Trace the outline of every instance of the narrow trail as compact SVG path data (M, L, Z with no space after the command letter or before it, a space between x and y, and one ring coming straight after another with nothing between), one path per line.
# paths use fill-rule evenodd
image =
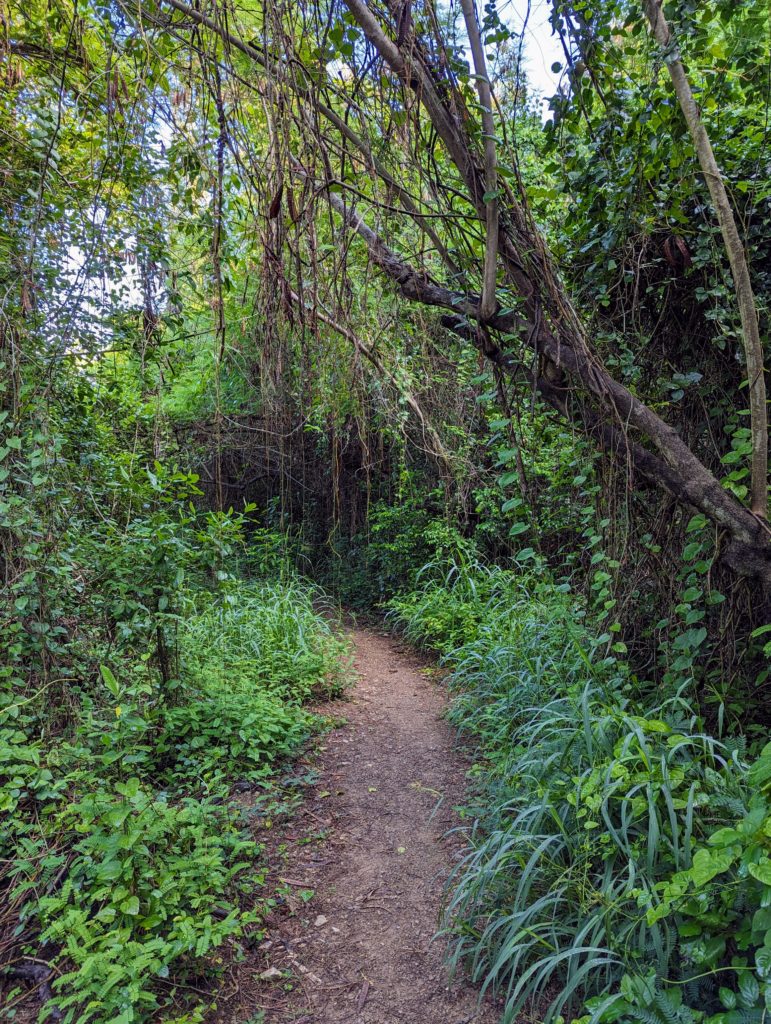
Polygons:
M241 1008L264 1013L265 1024L398 1024L496 1024L500 1016L490 1004L479 1006L477 990L463 984L449 984L441 941L435 941L443 884L459 851L448 831L458 821L453 808L463 801L465 764L455 746L453 732L441 716L447 700L445 690L413 653L404 651L395 640L368 630L352 631L358 680L349 703L334 705L333 714L346 716L347 724L331 733L320 755L318 790L299 816L305 836L290 836L286 872L290 884L305 883L316 892L308 905L296 900L291 913L280 919L261 948L262 969L290 970L296 985L288 994L278 981L264 982L241 994ZM324 831L324 842L308 843L308 833ZM230 1016L228 1024L244 1019Z

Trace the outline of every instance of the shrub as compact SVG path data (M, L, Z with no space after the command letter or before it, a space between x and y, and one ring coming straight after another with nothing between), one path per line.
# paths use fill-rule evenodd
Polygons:
M227 802L233 782L246 779L267 788L279 762L292 754L309 734L313 721L301 704L310 697L342 687L346 646L314 606L317 593L296 580L282 584L222 582L220 591L180 594L179 604L188 614L167 619L178 630L180 677L165 680L148 657L101 667L101 684L88 680L69 695L78 705L71 734L36 736L37 717L29 701L6 703L0 737L0 810L4 817L0 856L7 866L0 882L17 934L7 936L17 959L32 957L52 963L57 973L50 1004L64 1014L65 1024L129 1024L168 1019L170 1000L188 973L212 969L211 952L261 913L260 901L248 915L239 910L239 892L264 882L257 845L245 836L235 805Z
M225 785L234 779L254 781L270 774L276 759L290 755L311 732L311 717L268 693L207 689L198 692L191 701L164 710L155 750L163 770L160 780L188 788L197 788L220 777Z
M478 563L471 563L471 571L462 563L453 562L447 570L440 562L430 562L417 575L415 589L389 600L390 616L395 619L408 639L413 643L445 655L465 648L478 635L491 602L496 603L502 596L501 589L513 579L509 573L495 567L487 568Z
M358 610L371 610L414 586L419 572L425 577L425 565L441 570L449 560L458 565L472 557L476 549L475 543L463 535L447 517L442 490L411 494L404 492L396 503L377 501L369 510L366 529L352 537L338 536L335 540L335 549L325 574L325 581L346 606Z
M135 777L88 794L75 803L65 803L50 823L58 845L67 845L69 854L56 858L68 867L60 889L39 899L36 910L41 926L40 943L54 947L67 967L54 983L55 1000L67 1023L108 1020L125 1024L144 1020L166 1002L158 982L168 978L172 964L178 977L185 961L202 960L227 937L239 932L244 920L228 894L231 881L254 863L258 847L240 836L233 814L208 800L186 799L172 803L159 798ZM16 868L17 877L34 875L34 863L23 859Z

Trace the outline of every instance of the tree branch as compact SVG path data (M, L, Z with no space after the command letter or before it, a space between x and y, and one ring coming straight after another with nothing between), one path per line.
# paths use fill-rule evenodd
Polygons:
M294 91L308 102L354 146L364 158L366 164L400 199L406 213L416 219L419 227L431 240L450 271L455 274L460 273L458 268L438 234L421 216L419 209L409 193L374 154L368 142L356 133L339 114L297 83L293 83ZM197 24L204 26L224 40L231 46L257 63L267 71L271 70L272 64L257 47L244 41L235 34L181 0L164 0L169 6L183 14Z
M542 238L528 222L516 201L511 208L511 219L501 223L500 247L507 276L521 297L532 327L531 340L542 354L588 389L608 411L607 422L620 429L637 428L657 449L678 482L678 498L700 510L734 539L731 548L732 567L739 575L761 576L771 588L771 535L761 520L726 491L675 430L612 376L592 351L569 301L557 279ZM482 219L486 216L480 184L484 179L464 130L444 105L434 83L417 54L408 62L395 43L386 36L373 13L362 0L343 0L368 39L403 82L416 93L466 185L470 199ZM539 315L542 307L550 312L552 323Z
M483 200L486 205L486 246L482 297L480 305L480 320L487 321L494 313L497 305L496 296L499 225L498 210L495 129L492 107L493 102L483 46L478 24L475 0L460 0L473 59L480 104L484 141L486 191Z
M740 505L697 459L675 431L622 386L605 375L597 374L592 363L580 359L571 348L562 345L549 333L546 338L554 363L578 378L604 405L611 401L620 418L613 422L605 418L602 422L607 429L600 430L599 419L585 419L582 425L589 435L602 440L612 439L617 451L629 422L652 422L647 437L655 442L661 454L657 455L627 438L623 449L631 454L640 473L683 502L703 512L729 534L736 543L731 550L732 566L738 574L759 576L771 584L771 534L765 524ZM366 242L372 261L396 283L405 297L423 304L446 309L471 321L479 319L479 297L452 290L437 283L405 262L335 193L327 195L331 206L340 214L347 226ZM493 317L486 325L490 330L506 336L529 337L531 324L513 310ZM483 333L477 342L486 356L510 372L522 365L497 346L486 344ZM563 389L543 378L535 381L546 400L566 416ZM554 405L554 396L560 396L561 406Z
M748 261L718 164L697 105L674 38L662 9L661 0L643 0L643 7L655 38L664 52L664 59L677 97L691 135L702 172L712 199L731 268L737 302L741 319L749 389L752 444L751 467L751 509L758 516L768 519L768 425L762 343L759 332L758 314L750 277Z
M571 377L597 399L606 426L625 433L631 426L641 432L643 442L655 447L668 472L659 474L661 486L675 488L678 499L698 509L731 536L730 564L740 575L761 576L771 587L771 534L763 522L725 490L672 427L614 378L590 348L583 329L554 268L544 242L519 200L508 194L506 207L499 209L499 254L507 279L521 299L521 312L491 319L490 329L523 336L523 326L540 357ZM429 66L418 41L412 39L407 57L382 29L373 11L361 0L343 0L367 38L406 87L415 92L465 184L468 199L480 219L486 222L485 177L467 129L444 98L453 95L460 110L464 105L454 83ZM367 242L371 258L397 283L404 295L422 303L450 309L476 321L479 315L479 297L451 291L405 264L343 203L341 212L349 226ZM268 66L262 54L179 0L166 0L171 6L221 35L264 67ZM333 123L340 118L296 81L289 86Z

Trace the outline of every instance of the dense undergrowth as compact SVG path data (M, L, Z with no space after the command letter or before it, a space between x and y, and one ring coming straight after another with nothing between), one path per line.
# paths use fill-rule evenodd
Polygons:
M677 48L651 40L641 4L617 0L549 2L560 79L547 116L526 78L516 5L268 0L239 5L1 0L0 24L0 974L8 1020L38 997L74 1024L198 1021L223 946L260 922L239 910L241 891L259 889L265 866L229 796L233 781L250 788L256 811L280 797L280 770L313 727L303 704L343 685L345 652L299 566L359 613L391 605L395 622L450 667L453 721L477 744L476 791L468 853L453 882L446 922L456 961L535 1019L745 1024L771 1011L771 752L767 752L771 655L765 535L748 516L755 446L742 320L718 216L666 69L680 52L743 238L768 365L771 59L768 4L666 0ZM489 141L461 13L476 6L491 69L498 187L477 193ZM477 325L477 297L489 284L492 207L501 208L496 317ZM372 24L420 76L392 72L372 42ZM757 579L736 574L740 520L759 542L739 560ZM636 419L615 402L616 384L629 390Z
M281 556L282 538L257 530L248 552L245 543L246 514L200 512L188 501L196 492L194 475L115 459L92 462L77 482L65 478L69 464L32 449L35 473L20 472L0 489L0 521L9 539L18 538L17 561L7 561L11 583L3 610L0 680L0 953L3 1019L11 1020L36 992L42 1016L72 1024L137 1024L144 1021L196 1022L215 998L227 940L234 956L249 930L259 932L261 916L274 898L263 886L267 867L248 825L293 797L290 758L320 725L302 705L341 691L346 675L346 644L337 635L321 592L295 575ZM251 793L247 802L230 800L234 785Z
M686 689L673 693L638 680L613 648L612 638L595 634L582 602L566 585L558 586L542 574L524 574L467 561L442 572L441 564L426 567L413 590L390 601L392 617L410 640L438 652L451 670L451 721L476 744L477 801L467 854L451 882L445 921L454 963L468 967L476 981L505 995L505 1022L526 1019L632 1022L708 1021L712 1024L734 1024L763 1019L771 1003L771 744L756 758L743 737L717 739L705 733L699 711Z
M271 894L265 892L243 912L240 899L263 885L266 866L247 828L248 819L229 799L234 782L253 790L252 814L278 798L276 770L318 726L302 706L308 698L337 691L342 684L344 645L312 605L317 595L305 584L293 579L286 583L231 581L216 592L198 590L186 595L179 628L179 673L165 684L148 662L101 669L101 687L79 695L78 713L59 735L40 738L34 713L22 701L4 708L0 739L3 773L0 801L5 819L1 851L4 867L6 943L14 943L22 977L36 978L30 967L45 961L56 969L51 1001L68 1022L140 1022L164 1010L164 1020L199 1020L196 1009L171 1013L170 1006L183 999L189 979L212 973L216 947L258 921ZM6 1014L23 989L9 992Z

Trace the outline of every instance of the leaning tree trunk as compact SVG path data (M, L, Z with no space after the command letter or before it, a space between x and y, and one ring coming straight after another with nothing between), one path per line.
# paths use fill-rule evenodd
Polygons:
M509 191L507 205L500 210L499 247L502 263L510 284L521 297L528 322L528 341L561 373L590 393L599 404L601 420L615 432L636 428L644 441L656 447L660 462L667 466L666 485L655 471L648 478L669 490L681 501L701 511L729 536L722 557L737 574L759 578L771 589L771 534L766 523L728 493L685 443L676 430L611 376L591 346L553 265L544 241L522 203ZM401 47L386 34L372 9L362 0L343 0L367 39L406 88L415 92L463 180L480 220L485 222L487 213L484 198L484 173L468 131L445 98L456 94L456 107L463 104L453 80L429 62L417 37L407 38ZM641 467L651 460L640 459Z
M714 522L724 540L720 556L736 574L761 580L771 589L771 532L767 523L725 490L673 427L611 375L591 345L550 257L545 241L530 217L524 194L517 195L504 182L498 206L498 261L510 287L520 298L521 317L510 314L480 318L481 296L451 291L410 266L380 240L347 205L343 207L346 223L368 243L370 255L410 299L454 311L448 323L461 332L469 321L478 321L477 341L485 354L510 372L521 373L521 368L509 355L505 336L497 344L492 336L516 333L533 348L549 373L537 374L535 383L548 402L578 423L588 436L631 462L643 477ZM379 15L362 0L342 0L367 40L407 91L414 93L461 178L468 200L484 227L489 225L485 166L472 129L458 113L467 110L456 81L441 60L432 59L408 19L401 19L402 31L397 42L383 29ZM389 186L394 179L374 161L370 148L301 76L289 79L286 84L313 113L311 120L324 120L360 151L367 166ZM210 18L181 0L163 0L190 22L207 27L272 74L281 58L239 37L219 17ZM386 5L397 21L403 13L403 5L395 0ZM572 392L589 397L590 403L568 402Z
M768 427L763 352L759 330L758 316L746 255L726 189L674 38L663 12L660 0L643 0L643 6L654 36L664 51L664 58L681 108L690 132L701 168L712 199L726 249L733 277L735 292L741 320L749 388L752 445L751 466L751 510L766 520L768 513Z

